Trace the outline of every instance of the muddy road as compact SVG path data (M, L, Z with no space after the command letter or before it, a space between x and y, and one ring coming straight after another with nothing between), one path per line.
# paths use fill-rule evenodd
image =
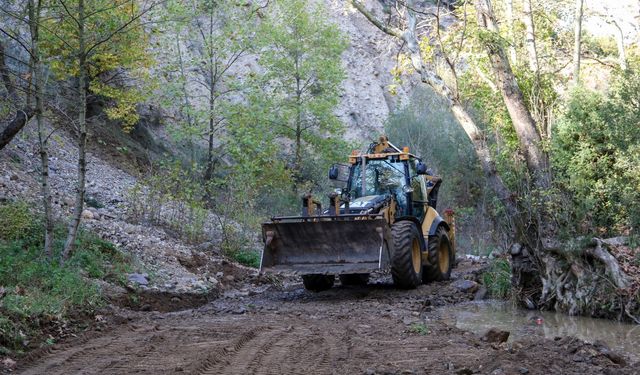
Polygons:
M199 374L413 374L638 374L640 369L620 355L600 346L588 344L567 337L550 340L535 338L505 343L490 342L480 335L458 329L446 323L446 306L473 298L473 291L461 291L459 280L476 278L479 266L466 262L454 271L454 281L425 285L413 291L396 290L391 285L390 277L383 275L366 287L344 287L339 285L328 291L316 294L306 292L298 282L266 282L257 279L243 287L228 291L217 299L199 308L168 313L119 310L107 318L111 323L101 332L92 332L33 354L19 363L17 374L169 374L176 373Z

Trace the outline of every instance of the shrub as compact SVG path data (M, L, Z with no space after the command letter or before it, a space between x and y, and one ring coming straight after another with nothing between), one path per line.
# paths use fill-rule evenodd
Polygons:
M30 211L29 206L26 202L17 201L6 204L0 204L0 240L16 240L20 238L25 238L25 234L30 234L36 231L40 226L40 224L37 216Z
M511 267L509 261L503 258L495 258L492 262L489 268L482 276L482 282L492 296L496 298L508 298L511 291Z
M597 233L601 235L633 234L633 229L640 225L640 172L638 166L640 162L640 110L635 103L640 85L640 71L630 71L619 73L614 81L610 92L605 95L580 89L573 92L562 120L559 122L554 140L553 166L555 170L557 187L566 192L566 201L559 204L565 219L563 225L581 234Z

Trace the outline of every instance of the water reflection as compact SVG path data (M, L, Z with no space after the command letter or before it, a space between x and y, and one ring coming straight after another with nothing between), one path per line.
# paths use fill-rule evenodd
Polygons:
M530 335L537 335L552 338L558 336L572 336L592 343L597 340L605 341L613 350L626 352L635 360L640 360L640 326L599 319L583 317L575 317L557 313L525 310L515 307L510 302L496 301L480 301L451 306L442 311L443 318L450 324L454 324L459 328L478 333L483 333L493 326L511 332L509 341L517 340Z

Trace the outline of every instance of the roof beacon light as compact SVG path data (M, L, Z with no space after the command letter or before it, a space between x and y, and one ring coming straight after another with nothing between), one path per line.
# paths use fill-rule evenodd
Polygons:
M400 156L400 160L408 160L409 158L409 148L408 146L404 146L403 149L402 154Z

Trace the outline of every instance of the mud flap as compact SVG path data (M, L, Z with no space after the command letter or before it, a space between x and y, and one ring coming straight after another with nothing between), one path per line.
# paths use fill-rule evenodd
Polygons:
M274 220L262 226L264 246L261 262L261 271L272 272L290 271L302 274L339 274L366 273L387 267L390 259L389 252L390 233L385 220L380 217L371 219L335 216L330 218L323 217L282 220Z

